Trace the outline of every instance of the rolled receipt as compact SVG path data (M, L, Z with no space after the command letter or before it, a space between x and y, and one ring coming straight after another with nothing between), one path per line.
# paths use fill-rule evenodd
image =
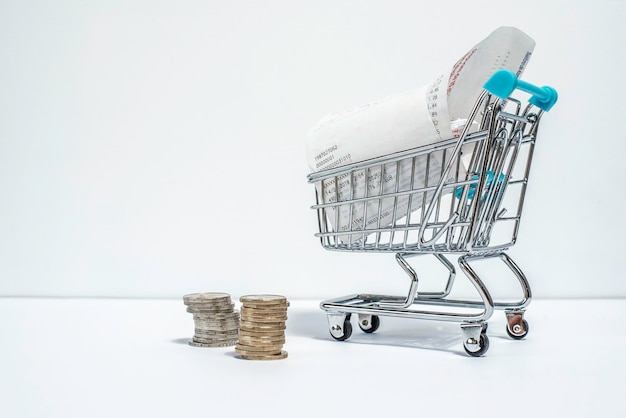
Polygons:
M506 68L521 75L534 49L535 41L519 29L512 27L500 27L468 51L447 71L432 83L381 99L342 113L326 116L308 132L305 146L309 168L313 172L329 169L441 141L457 136L468 122L467 118L487 79L497 70ZM343 175L339 180L326 180L323 189L317 185L323 204L378 195L398 186L400 190L408 190L411 184L415 189L421 185L435 186L440 180L443 162L433 158L421 161L418 157L416 164L391 164L381 168ZM391 198L360 204L331 207L327 213L330 222L335 231L359 231L387 227L395 216L397 220L422 206L422 193L410 197ZM345 240L358 238L345 236Z

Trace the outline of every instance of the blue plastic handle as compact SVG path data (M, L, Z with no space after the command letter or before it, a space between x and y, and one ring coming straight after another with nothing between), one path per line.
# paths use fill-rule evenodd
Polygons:
M517 89L524 91L532 95L528 102L545 111L549 111L554 105L558 99L558 95L555 89L549 86L539 87L519 79L511 70L501 69L494 73L484 85L484 89L488 90L492 94L502 99L506 99Z

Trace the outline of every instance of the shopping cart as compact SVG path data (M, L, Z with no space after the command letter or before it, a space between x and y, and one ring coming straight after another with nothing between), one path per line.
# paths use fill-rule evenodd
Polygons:
M520 80L509 70L499 70L488 80L477 100L459 137L421 147L310 174L307 179L316 188L316 205L312 206L317 213L321 243L324 248L332 251L395 253L396 260L410 278L408 296L358 294L321 301L320 308L326 312L331 336L340 341L348 339L352 334L351 315L358 314L358 326L367 334L379 329L380 316L387 316L457 322L461 325L464 350L471 356L481 356L488 350L487 321L496 309L505 311L507 321L506 332L514 339L524 338L530 329L523 313L531 300L530 286L523 272L505 251L516 243L538 127L542 114L553 106L558 98L552 87L538 87ZM496 302L470 262L499 258L520 283L521 300ZM417 273L406 259L423 254L432 254L444 267L449 276L442 291L421 291ZM457 263L477 292L477 298L451 298L456 273L454 265L447 256L458 256ZM530 94L527 105L510 95L517 89Z

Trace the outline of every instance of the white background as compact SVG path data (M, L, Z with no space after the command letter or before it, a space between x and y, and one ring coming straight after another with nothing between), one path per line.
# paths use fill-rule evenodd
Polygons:
M518 244L510 251L528 275L536 297L626 297L624 230L626 226L623 174L626 145L622 136L625 56L624 1L498 1L225 1L54 1L0 1L0 296L77 296L176 297L194 291L226 291L231 293L278 292L292 298L317 298L355 292L404 288L406 280L390 255L332 253L322 249L315 237L314 188L306 182L305 134L322 116L430 82L499 25L515 25L537 40L535 51L525 73L525 80L556 87L561 100L543 120Z

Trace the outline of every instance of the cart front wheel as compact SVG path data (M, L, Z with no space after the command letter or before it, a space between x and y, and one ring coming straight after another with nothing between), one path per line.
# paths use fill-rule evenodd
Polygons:
M489 347L489 338L485 333L481 333L480 336L479 341L471 341L469 340L464 343L464 348L467 354L474 357L479 357L483 355L488 351Z
M380 320L378 316L374 315L359 315L359 319L358 323L361 330L366 333L373 333L378 330L380 324Z
M352 334L352 327L349 316L346 316L342 324L330 325L330 334L335 340L340 341L344 341L348 339Z

